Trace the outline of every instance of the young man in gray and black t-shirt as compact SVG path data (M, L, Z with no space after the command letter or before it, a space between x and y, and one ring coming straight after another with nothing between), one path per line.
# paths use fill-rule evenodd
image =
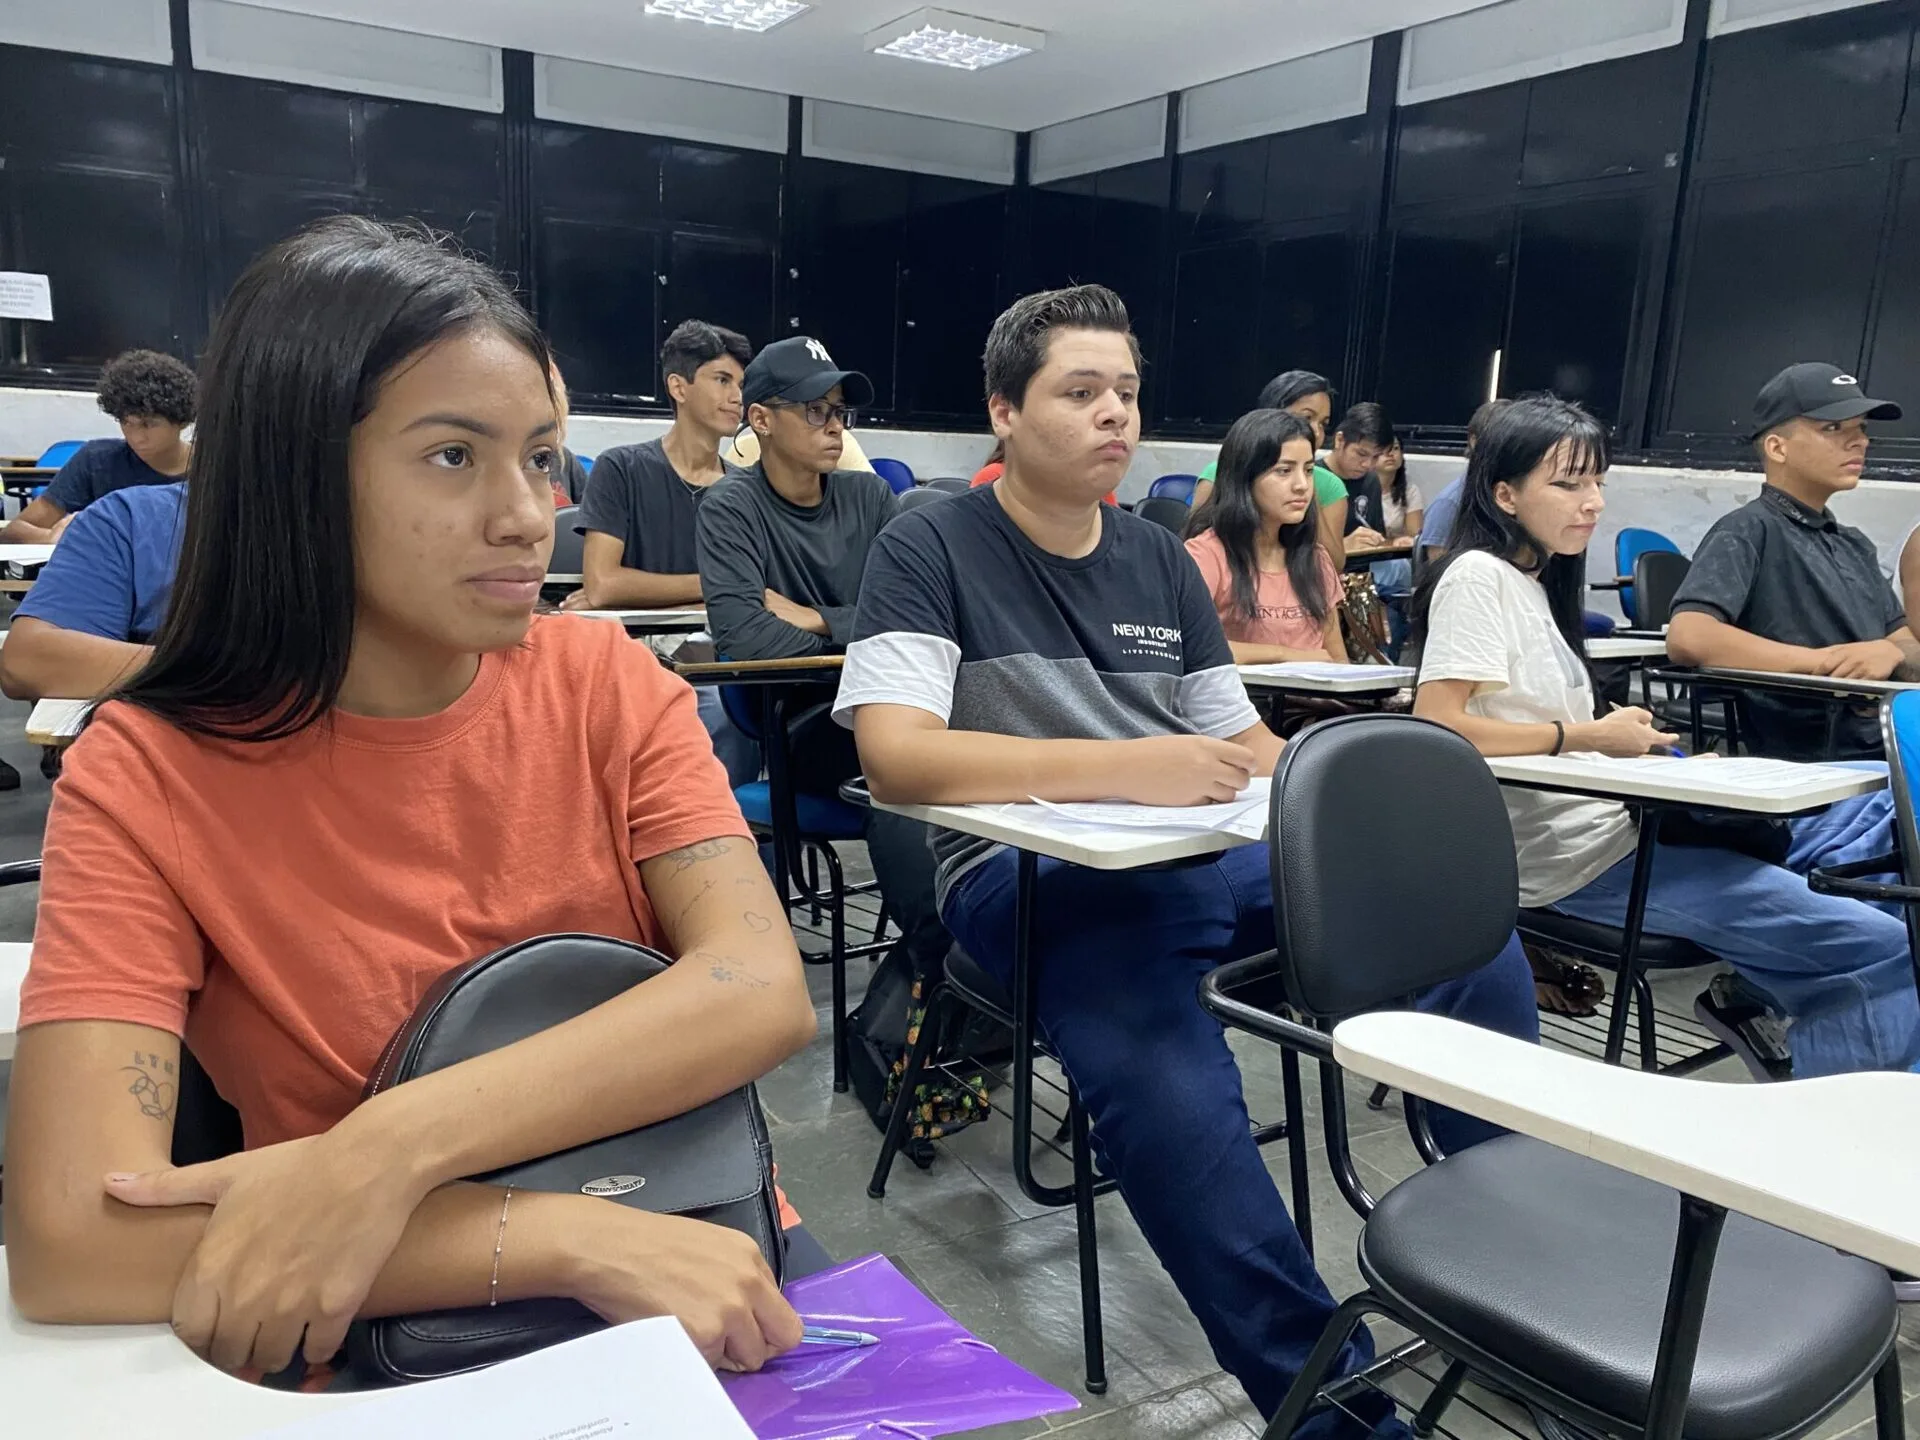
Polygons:
M873 795L897 803L1129 800L1188 806L1228 798L1273 768L1282 747L1250 705L1197 569L1170 532L1100 502L1127 472L1139 434L1139 356L1119 297L1096 285L1026 297L998 319L986 347L990 417L1006 448L1006 473L992 485L903 514L872 547L835 714L853 727ZM1040 860L1034 922L1040 1021L1087 1104L1102 1153L1142 1231L1205 1330L1217 1356L1266 1414L1275 1411L1335 1309L1253 1141L1238 1072L1220 1025L1198 1006L1196 984L1213 966L1271 948L1276 935L1266 846L1245 846L1200 863L1116 874ZM1011 981L1017 860L1011 850L946 833L936 838L943 920L968 953L1004 983ZM1538 1033L1531 975L1516 942L1480 972L1418 998L1420 1006L1533 1039ZM1371 1396L1315 1425L1317 1435L1406 1434ZM1439 1121L1448 1151L1487 1134L1477 1123L1455 1115ZM1348 1371L1372 1357L1364 1329L1342 1357Z

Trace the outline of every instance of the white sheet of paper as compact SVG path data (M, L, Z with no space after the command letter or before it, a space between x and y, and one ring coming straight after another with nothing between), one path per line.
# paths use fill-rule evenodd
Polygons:
M753 1440L752 1434L676 1319L658 1318L618 1326L472 1374L397 1389L264 1433L273 1440L420 1440L424 1436L458 1436L462 1440Z
M1239 666L1244 673L1277 677L1294 676L1328 681L1349 679L1360 673L1372 678L1411 683L1416 673L1412 667L1362 665L1330 662L1298 661Z
M29 272L0 271L0 317L48 321L53 319L49 279L48 275Z
M1140 830L1168 833L1222 832L1256 840L1264 833L1271 782L1268 777L1257 777L1233 801L1192 807L1150 806L1125 801L1064 803L1036 800L1027 805L1013 804L999 807L1005 814L1044 819L1052 823L1078 828Z
M1609 765L1652 771L1682 772L1691 780L1761 793L1790 792L1827 769L1842 768L1755 757L1673 757L1651 756L1607 760Z

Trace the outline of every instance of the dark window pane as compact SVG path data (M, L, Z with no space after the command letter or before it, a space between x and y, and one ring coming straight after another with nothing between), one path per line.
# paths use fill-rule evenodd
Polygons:
M1850 367L1859 363L1887 176L1879 164L1858 164L1811 172L1714 181L1702 187L1696 201L1697 223L1691 238L1668 430L1691 434L1741 435L1748 426L1754 394L1765 380L1787 364L1815 359Z
M1255 320L1262 259L1259 243L1249 240L1229 246L1186 252L1176 262L1172 352L1158 377L1164 392L1162 413L1170 423L1227 425L1246 410L1266 377L1260 375Z
M1628 351L1639 289L1650 197L1639 195L1573 202L1522 211L1509 335L1503 368L1502 392L1509 395L1545 390L1578 401L1611 424L1619 420Z
M1905 401L1906 416L1899 422L1875 422L1876 434L1920 436L1920 328L1913 322L1920 313L1920 171L1911 160L1901 167L1894 236L1890 246L1872 352L1863 374L1871 393Z
M0 125L0 151L20 159L43 164L56 158L96 160L124 168L172 174L176 166L176 147L171 108L172 74L156 67L89 61L25 47L0 46L0 94L7 118Z
M536 209L574 215L643 220L660 214L660 152L664 142L622 132L537 123L533 126L533 193Z
M1355 242L1347 233L1335 233L1288 238L1265 246L1263 283L1260 288L1259 341L1256 388L1242 397L1242 409L1250 407L1267 379L1289 369L1311 370L1328 377L1337 388L1344 370L1351 303Z
M1777 151L1892 135L1900 119L1907 82L1911 15L1904 6L1874 5L1798 22L1766 26L1718 38L1711 43L1701 154L1706 160L1773 154Z
M1693 80L1693 52L1689 47L1673 46L1616 61L1579 67L1532 81L1522 178L1528 186L1660 170L1677 166L1684 145L1688 102Z
M153 178L69 174L22 174L13 178L21 245L5 257L10 267L49 275L55 320L25 324L30 358L35 364L100 364L126 348L142 347L182 353L190 348L180 333L173 300L180 290L178 229L169 185Z
M1168 160L1158 159L1101 173L1083 280L1105 284L1122 296L1142 345L1151 345L1162 293L1164 216L1170 180ZM1148 379L1151 386L1154 357L1149 353Z
M352 99L346 96L208 72L197 72L194 77L202 158L210 170L286 177L320 185L352 186L357 183L352 141Z
M1487 398L1494 354L1501 345L1508 286L1509 210L1472 216L1405 222L1395 228L1379 396L1397 425L1464 426L1475 408Z
M1266 218L1269 224L1337 215L1357 209L1378 183L1369 153L1368 126L1364 117L1356 117L1271 136L1266 184Z
M1458 197L1503 195L1512 189L1520 176L1529 87L1519 83L1428 102L1402 110L1397 140L1394 197L1397 204Z
M776 337L773 318L773 252L768 245L681 233L673 235L663 301L662 337L683 320L698 319L740 331L757 349Z
M981 356L988 331L1000 309L1000 278L1006 226L1006 192L996 188L946 182L915 185L915 211L907 223L905 260L901 272L902 333L899 408L918 414L979 418L984 407Z
M659 286L656 276L659 239L647 231L543 217L536 238L536 314L550 341L570 389L577 395L664 398L656 384Z
M875 388L877 410L895 409L895 346L897 341L899 274L914 177L906 172L806 159L798 164L795 203L800 237L800 331L821 339L842 366L867 373Z
M1260 138L1192 152L1183 157L1181 166L1178 221L1180 242L1187 243L1233 234L1259 225L1265 217L1267 184L1268 138Z
M410 198L415 195L456 196L482 207L496 203L502 187L503 122L500 117L443 106L368 99L360 101L363 150L367 183L374 188Z
M1017 287L1023 292L1056 288L1084 278L1091 242L1091 232L1097 205L1090 182L1083 192L1068 189L1072 181L1033 189L1028 200L1028 235Z
M778 236L783 159L775 154L680 144L665 147L663 159L663 212L672 220L747 232L772 239Z
M350 194L322 194L291 192L263 185L259 181L235 177L212 182L209 186L209 205L214 231L214 248L209 257L209 305L215 313L233 283L256 254L290 235L312 220L326 215L363 212L365 203Z

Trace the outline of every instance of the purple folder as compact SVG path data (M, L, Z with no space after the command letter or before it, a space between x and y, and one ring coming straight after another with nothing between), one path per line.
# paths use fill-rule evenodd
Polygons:
M805 1323L874 1334L880 1343L857 1350L803 1345L754 1374L722 1374L722 1382L739 1412L761 1440L918 1440L1078 1408L1074 1397L1011 1362L932 1303L883 1256L875 1254L794 1281L785 1292Z

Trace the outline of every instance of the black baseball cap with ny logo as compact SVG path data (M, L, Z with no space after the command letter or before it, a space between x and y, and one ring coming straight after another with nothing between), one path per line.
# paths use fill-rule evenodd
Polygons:
M1755 400L1753 439L1782 424L1801 417L1822 421L1844 420L1862 417L1877 420L1899 420L1903 411L1897 403L1865 397L1857 377L1832 365L1821 363L1801 363L1787 367L1765 384Z
M873 385L863 373L838 369L823 343L808 336L796 336L768 344L756 355L746 370L742 384L742 401L746 406L780 400L802 404L823 398L837 385L843 386L844 404L859 410L873 403Z

